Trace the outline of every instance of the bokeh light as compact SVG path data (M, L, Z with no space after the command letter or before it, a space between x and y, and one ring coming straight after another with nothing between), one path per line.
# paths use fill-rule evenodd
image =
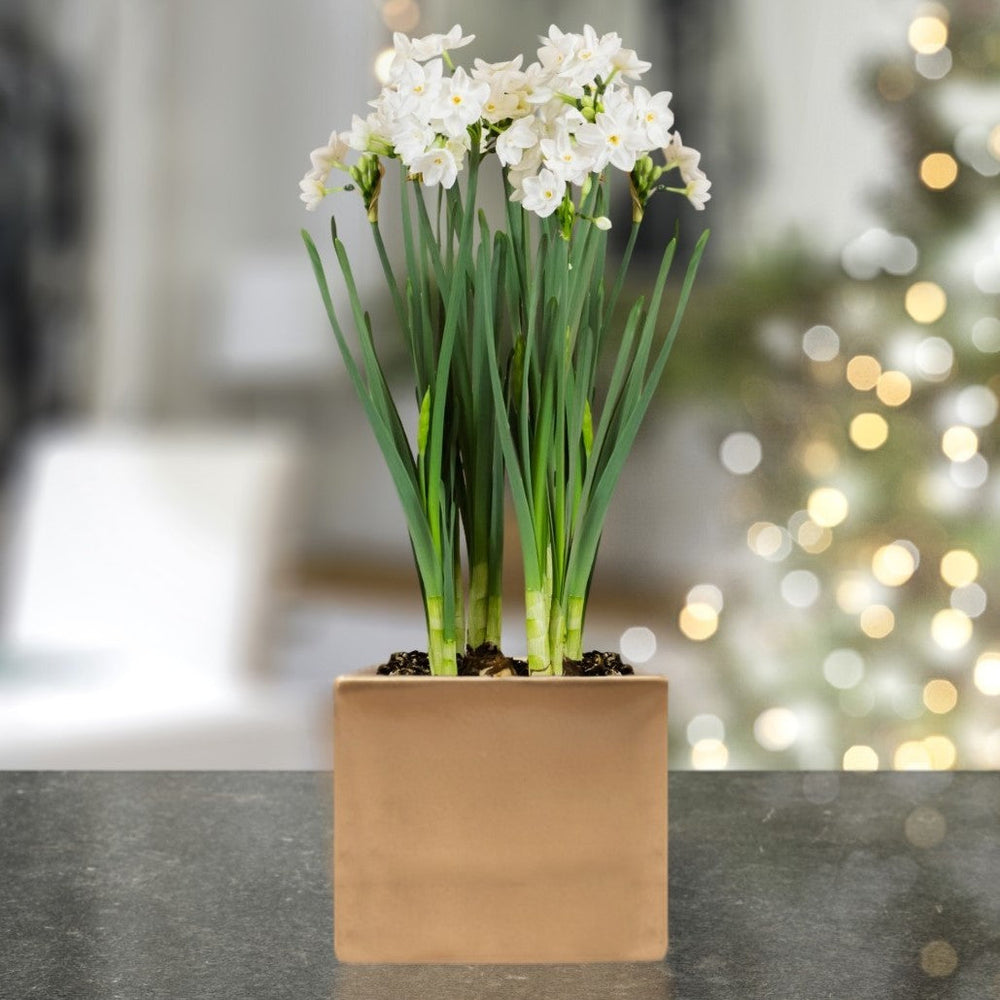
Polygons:
M792 543L789 533L783 528L770 522L755 522L748 530L747 540L749 548L756 554L771 561L781 561L791 553Z
M941 678L931 679L924 687L922 698L924 704L929 711L936 714L946 714L956 707L958 699L958 690L951 681Z
M993 697L1000 696L1000 651L987 651L980 655L975 665L973 679L976 687L981 694Z
M756 718L753 728L755 739L765 749L778 752L788 749L798 738L800 730L800 722L795 713L786 707L776 707L765 710Z
M948 428L942 436L941 444L942 450L947 457L955 462L966 462L978 451L979 441L976 432L969 427L962 425L957 425Z
M977 579L979 572L979 564L977 559L969 550L959 549L949 550L941 559L940 566L940 574L943 580L951 587L956 588L968 585Z
M869 451L878 449L887 441L889 434L889 424L879 413L866 412L857 415L852 419L849 428L849 436L852 442L860 449Z
M931 623L931 635L937 646L946 651L957 651L965 647L971 639L973 632L972 620L962 612L953 608L939 610L934 616Z
M793 607L804 609L813 605L819 597L821 588L820 581L816 574L808 570L799 569L791 571L782 578L780 589L783 599Z
M684 605L679 616L679 626L682 633L689 639L693 641L704 641L712 637L718 629L719 621L717 612L708 604L697 602Z
M877 359L869 355L858 355L851 358L846 367L846 377L849 384L854 388L860 391L869 391L875 387L882 372L881 365Z
M1000 405L996 394L987 385L970 385L960 391L955 401L956 411L959 419L970 426L982 428L989 425L996 419Z
M954 362L954 350L949 342L940 337L929 337L920 342L916 350L915 360L918 371L926 381L943 381L950 375Z
M728 747L719 739L704 739L699 741L691 748L691 763L693 768L697 770L720 770L726 767L729 757Z
M391 67L395 57L395 52L394 48L383 48L375 57L373 68L374 75L380 84L385 85L389 83L391 76Z
M935 734L927 737L922 741L930 757L931 765L934 770L948 770L954 767L957 759L957 750L950 738L941 734Z
M686 604L705 604L712 608L717 614L721 614L724 606L724 597L721 589L712 584L704 583L693 586L686 595Z
M874 771L878 769L879 763L878 755L874 749L867 745L859 744L852 746L845 751L842 761L842 770L869 771Z
M898 770L931 770L931 759L928 751L921 741L913 740L901 742L894 752L893 759L893 769Z
M971 618L977 618L985 612L988 602L986 591L977 583L970 583L952 590L950 598L950 606L966 614Z
M917 54L931 55L941 50L948 42L948 24L939 16L925 15L916 17L911 23L908 30L908 42Z
M634 626L626 629L620 637L619 647L622 656L633 663L638 664L646 663L654 656L657 646L655 634L648 627L640 626Z
M943 316L947 308L947 298L943 289L933 281L918 281L911 285L906 291L904 303L906 311L914 321L924 324L930 324L935 322Z
M888 606L881 604L873 604L863 609L859 617L859 625L864 634L873 639L882 639L889 635L895 627L895 616L893 612Z
M956 181L958 173L958 165L956 161L950 154L942 152L936 152L927 155L921 162L919 172L921 181L929 188L933 190L944 190Z
M762 458L762 448L760 440L753 434L748 432L734 432L725 438L720 447L720 460L725 468L731 473L737 475L747 475L754 471L760 463Z
M383 22L389 30L409 33L419 24L421 16L420 6L413 0L387 0L382 4L381 15Z
M833 474L839 466L840 456L835 446L826 440L815 440L809 442L802 451L801 460L804 470L817 479Z
M898 541L882 546L874 553L872 561L872 572L876 579L882 584L895 587L902 586L911 578L917 567L917 561L911 549Z
M849 507L847 498L840 490L832 487L820 487L813 491L808 498L807 509L811 520L822 527L832 528L843 522L849 514Z
M822 362L830 361L837 357L840 347L840 339L836 332L827 325L816 325L807 330L803 336L802 345L804 353L813 361Z
M910 398L912 391L912 384L910 378L903 372L892 370L881 373L876 384L876 393L881 402L888 406L895 407L903 405Z

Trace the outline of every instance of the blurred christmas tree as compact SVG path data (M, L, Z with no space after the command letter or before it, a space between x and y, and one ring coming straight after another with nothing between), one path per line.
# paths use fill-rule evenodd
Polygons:
M745 294L701 305L702 347L711 358L724 354L737 406L729 416L734 431L721 441L720 460L739 481L729 516L745 523L753 572L733 572L721 587L696 587L681 613L681 631L692 641L704 641L733 691L731 703L693 720L677 734L674 761L689 758L694 766L915 767L1000 767L1000 443L997 432L1000 354L1000 8L984 0L955 0L918 9L896 56L870 68L870 89L901 149L900 166L879 197L886 228L870 230L846 246L836 274L796 250L744 277ZM702 367L718 392L718 365Z

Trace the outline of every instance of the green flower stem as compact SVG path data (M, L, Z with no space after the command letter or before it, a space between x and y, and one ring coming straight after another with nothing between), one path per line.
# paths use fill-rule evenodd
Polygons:
M566 622L566 632L565 655L569 658L575 660L583 659L583 625L586 601L584 597L570 597L568 603L568 610Z
M530 674L553 674L549 653L549 637L548 620L549 604L544 593L537 590L526 590L525 597L527 650L528 668Z
M489 583L489 565L483 561L471 566L469 587L469 615L467 641L471 647L476 648L487 640L489 629L489 608L490 604Z
M425 599L429 645L429 656L432 675L457 675L457 648L454 635L447 635L445 631L445 603L443 597L427 595Z

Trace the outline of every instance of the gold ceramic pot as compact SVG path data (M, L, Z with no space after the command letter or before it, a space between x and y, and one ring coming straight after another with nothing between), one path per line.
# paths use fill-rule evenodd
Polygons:
M334 694L334 926L336 955L343 962L535 963L661 960L667 950L667 681L659 676L516 678L383 677L367 672L338 678Z

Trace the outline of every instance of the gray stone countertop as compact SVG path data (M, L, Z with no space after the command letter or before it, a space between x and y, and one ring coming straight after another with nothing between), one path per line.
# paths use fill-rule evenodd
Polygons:
M670 953L664 963L578 966L345 966L333 958L330 876L331 782L329 773L219 772L0 772L0 999L151 1000L321 1000L423 1000L498 998L549 1000L784 998L788 1000L966 998L1000 1000L1000 775L993 773L673 773L670 781Z

